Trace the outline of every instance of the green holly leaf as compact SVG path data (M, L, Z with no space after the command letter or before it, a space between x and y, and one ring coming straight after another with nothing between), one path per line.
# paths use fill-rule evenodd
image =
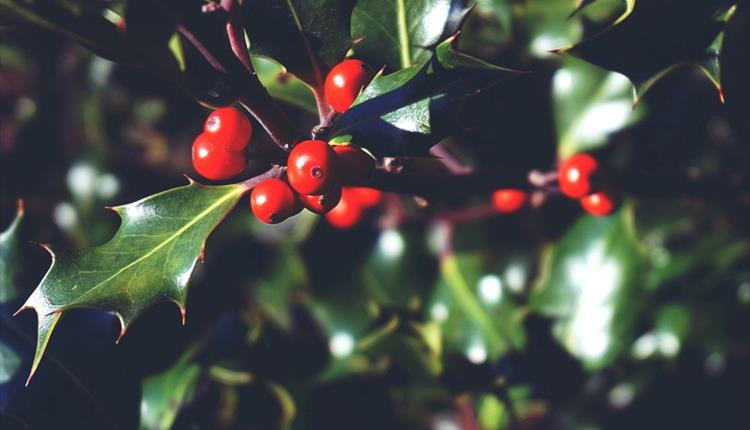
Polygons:
M632 86L626 77L618 73L608 71L574 58L566 58L562 63L562 67L556 71L552 82L553 104L558 140L558 155L563 158L579 152L587 151L600 147L608 142L608 136L635 122L642 117L645 110L643 106L632 109Z
M641 286L646 262L644 251L635 234L632 206L627 205L614 215L602 218L584 216L549 250L542 263L542 275L532 291L530 303L533 309L542 314L556 319L554 334L568 351L579 358L588 369L598 369L610 363L630 344L642 294Z
M5 231L0 232L0 304L13 300L17 297L18 293L14 285L14 277L18 271L20 262L18 256L18 251L19 231L24 214L24 209L23 202L19 200L15 218Z
M420 66L411 66L387 75L381 70L337 122L333 132L334 136L349 135L356 144L366 148L378 155L392 156L399 155L425 155L430 147L458 130L456 120L463 100L470 96L503 80L517 75L522 72L494 65L468 55L457 50L458 33L436 46L434 58Z
M351 43L349 33L351 14L354 4L354 0L256 0L243 3L246 27L250 41L250 50L252 54L270 58L281 64L291 73L295 75L315 89L321 89L326 73L330 67L342 60Z
M284 67L277 63L266 58L254 56L252 60L253 65L258 77L262 84L274 98L288 104L302 109L311 113L317 114L317 107L313 94L308 86L298 78L288 72Z
M253 285L253 295L266 316L285 330L292 330L292 318L290 314L290 308L294 301L295 297L299 297L303 292L307 291L307 272L301 256L295 247L287 243L282 245L276 255L267 273Z
M428 317L442 326L444 349L464 355L473 363L480 364L488 360L496 360L511 349L522 348L525 342L525 335L522 329L522 313L515 307L511 298L507 296L508 291L503 285L501 278L493 273L492 266L486 257L471 253L463 253L442 258L441 264L441 277L438 281L432 298L427 307Z
M686 2L675 0L627 0L625 12L617 18L612 26L602 32L560 52L578 57L604 68L621 73L628 77L635 87L636 102L661 78L678 67L689 65L698 67L712 82L723 99L720 81L720 71L718 57L725 25L736 9L729 0L713 0Z
M361 39L353 48L355 55L377 68L384 66L391 70L396 70L422 64L430 60L432 53L430 48L438 43L442 36L451 34L457 30L456 26L466 11L464 1L446 0L397 0L385 2L378 0L359 0L352 13L351 22L351 33L353 38Z
M193 400L201 373L201 366L193 361L196 352L196 348L191 348L183 354L173 366L161 373L148 377L143 383L141 403L140 430L155 430L170 429L181 409Z
M71 309L85 307L112 311L121 321L121 338L130 323L149 306L161 301L168 300L178 304L184 316L187 287L193 268L202 255L205 241L210 233L235 205L246 189L242 184L219 186L205 186L191 181L189 185L162 192L130 204L113 208L123 222L110 242L100 246L76 250L45 246L53 258L52 265L45 276L20 310L33 309L37 313L38 323L37 348L31 371L32 376L45 350L53 330L64 312Z

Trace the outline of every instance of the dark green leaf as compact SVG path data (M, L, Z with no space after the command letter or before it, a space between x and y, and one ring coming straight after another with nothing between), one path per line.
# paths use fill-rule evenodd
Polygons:
M461 103L467 97L502 80L516 75L520 72L490 64L457 51L456 46L458 35L453 35L438 46L432 60L420 66L412 66L387 75L379 72L335 125L334 136L348 134L357 145L364 147L379 155L393 156L398 155L424 155L431 146L458 130L456 122Z
M255 70L262 84L274 98L312 113L317 113L317 108L315 100L310 88L305 85L300 79L289 73L280 65L271 60L261 57L253 57L252 60Z
M580 358L586 367L596 369L611 363L617 355L630 345L643 291L641 287L645 265L644 251L635 236L632 206L626 205L617 213L608 217L600 218L585 216L573 226L557 244L553 246L543 262L542 275L532 292L531 305L539 313L557 319L553 332L557 338L570 353Z
M351 43L349 35L351 13L355 0L255 0L244 3L246 28L251 44L250 51L255 55L268 57L283 65L289 72L295 75L314 88L321 89L328 68L342 60Z
M446 0L359 0L352 13L351 32L353 39L364 38L354 46L354 54L376 68L385 66L392 71L425 63L430 60L432 54L429 48L437 44L445 33L446 28L456 24L456 16L464 13L464 1ZM449 34L458 29L451 28Z
M562 67L554 74L552 87L555 118L558 140L558 155L564 158L576 153L594 149L608 142L607 136L638 120L645 113L642 105L633 111L632 104L632 86L625 76L605 70L577 59L564 59Z
M719 79L718 50L721 43L720 37L727 21L735 11L729 0L714 0L687 2L676 0L636 0L629 0L626 12L608 29L563 51L610 70L619 72L627 76L635 86L637 99L641 98L660 78L681 65L696 65L710 78L721 94Z
M37 349L31 373L33 374L44 352L52 332L64 311L75 308L86 307L112 311L120 319L123 335L128 325L146 308L160 301L169 300L177 304L183 312L183 317L188 282L195 265L202 254L206 238L234 206L245 190L242 185L206 186L192 182L188 185L163 192L133 203L112 209L122 218L122 224L113 238L104 245L80 250L48 248L54 259L48 272L21 309L35 309L38 319Z
M505 297L507 290L503 286L500 277L492 273L492 269L487 260L476 254L460 254L444 258L441 264L442 277L438 282L432 299L427 308L431 319L440 323L442 327L444 349L464 355L472 362L479 364L489 360L495 360L512 348L521 348L526 341L522 326L522 314L513 304L512 299Z
M192 401L201 372L201 368L199 364L193 362L193 357L196 349L189 349L172 367L161 373L147 378L143 383L141 405L140 430L165 430L171 428L180 410Z
M290 308L295 297L307 289L307 274L301 257L296 249L290 245L283 245L271 266L270 271L255 284L253 290L255 298L266 315L283 328L289 330L291 326Z
M24 214L23 202L19 200L16 216L8 228L0 233L0 304L11 301L17 297L18 293L14 285L14 278L18 270L20 262L18 255L19 230Z

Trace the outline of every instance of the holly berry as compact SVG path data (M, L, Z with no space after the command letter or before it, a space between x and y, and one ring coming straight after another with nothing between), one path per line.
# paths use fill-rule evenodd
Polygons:
M610 190L606 190L602 191L596 192L581 198L580 202L585 211L596 216L607 216L614 212L619 204L619 196L617 193Z
M383 192L379 190L371 188L361 187L347 187L348 193L351 194L353 199L360 205L365 208L369 208L375 206L381 202L383 196Z
M337 155L340 179L343 184L361 183L367 181L372 175L376 166L375 159L369 154L359 147L354 145L340 145L332 146Z
M494 192L492 196L492 202L497 211L501 213L510 213L515 212L522 208L527 199L527 195L524 191L516 189L501 189Z
M233 151L242 151L248 144L252 136L252 127L248 119L239 111L232 107L227 107L214 110L207 118L204 125L204 132L217 147Z
M347 110L357 97L362 89L372 78L372 72L368 66L362 61L353 59L347 59L334 66L327 75L324 86L325 97L330 106L337 112L341 113Z
M220 180L227 179L236 175L243 171L246 165L246 161L243 152L230 151L220 148L213 144L209 137L204 132L194 139L192 150L192 160L194 169L202 176L211 180Z
M341 197L337 205L325 215L327 221L333 226L340 229L349 229L358 223L362 216L363 212L363 208L352 192L350 188L343 188L342 191Z
M264 181L254 188L251 194L250 201L252 211L257 218L263 222L271 224L275 224L283 221L289 217L295 215L301 210L301 206L297 196L287 183L280 179L271 178Z
M587 154L576 154L566 159L561 165L559 169L559 183L562 193L572 198L579 199L591 193L594 189L596 180L599 173L599 165L596 159Z
M307 140L299 143L293 148L288 157L287 164L287 174L290 185L299 193L305 195L314 195L323 194L331 189L338 183L338 167L335 151L326 142L319 140Z
M322 214L327 213L337 205L340 201L342 192L341 187L336 187L324 194L318 195L303 195L299 197L303 205L309 210L315 213Z

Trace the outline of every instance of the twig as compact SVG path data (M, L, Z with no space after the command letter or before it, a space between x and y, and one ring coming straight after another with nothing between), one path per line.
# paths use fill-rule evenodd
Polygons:
M284 166L275 165L265 172L254 177L248 179L238 184L243 187L247 192L262 182L268 179L281 177L286 171L286 167Z
M227 73L226 69L221 63L199 39L186 27L182 24L178 22L177 28L180 33L195 47L214 69L224 74Z
M221 7L226 11L228 18L226 28L228 39L232 50L236 57L242 64L249 73L255 75L254 69L252 65L247 46L244 33L244 29L243 18L241 14L241 9L237 7L236 0L221 0Z
M455 155L442 144L437 144L430 149L430 153L441 161L449 171L456 174L467 173L471 172L473 169L465 164Z

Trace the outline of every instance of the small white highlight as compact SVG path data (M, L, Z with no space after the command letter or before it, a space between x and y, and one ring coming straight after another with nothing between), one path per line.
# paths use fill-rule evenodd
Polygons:
M74 197L82 199L87 199L91 197L95 190L95 182L97 178L97 172L95 168L89 164L85 163L77 163L69 170L66 179L69 190Z
M76 210L71 204L66 202L62 202L55 206L53 213L53 219L56 225L62 229L67 230L72 228L76 226L78 222L78 218Z
M514 263L509 265L506 269L504 273L504 277L506 282L506 286L514 293L518 293L522 291L526 283L526 272L524 267L519 263Z
M343 76L339 75L335 75L333 78L333 83L338 87L343 88L345 84L345 80L344 80Z
M479 295L484 302L490 304L496 304L502 299L502 284L500 278L495 275L489 274L481 277L478 283Z
M379 249L383 256L390 258L395 258L400 257L403 253L405 246L404 240L401 234L395 230L385 230L381 235L378 242Z
M487 351L484 345L477 342L470 346L467 351L466 354L469 361L475 364L480 364L484 363L487 359Z
M445 304L441 302L437 302L431 307L430 312L431 317L434 321L443 322L447 320L449 316L449 312L448 308Z
M555 92L560 95L568 95L573 88L574 82L573 73L566 69L559 69L555 74L553 78L553 84Z
M739 286L737 291L737 295L739 302L743 304L747 304L750 303L750 283L746 282Z
M351 354L355 346L354 339L349 333L343 332L338 332L331 337L329 344L329 348L333 356L339 358L345 357Z
M577 134L580 139L586 141L592 141L600 139L610 133L620 129L626 125L629 116L632 110L632 106L630 100L617 100L596 105L584 113L580 120Z
M550 51L563 47L570 42L568 38L546 34L542 34L537 37L531 42L530 49L531 53L537 57L550 57L553 55Z
M624 409L630 405L635 397L635 393L636 391L634 385L630 383L620 383L608 392L608 400L609 404L613 409L620 410Z
M658 348L661 354L667 357L673 357L677 355L680 349L680 342L678 338L672 333L668 332L661 332L658 337Z
M645 333L637 339L634 343L632 352L634 357L638 359L645 359L652 356L656 352L658 345L657 339L655 335L651 333Z
M99 177L96 186L96 193L99 198L104 200L109 199L113 197L119 192L120 184L118 178L112 174L108 173Z

